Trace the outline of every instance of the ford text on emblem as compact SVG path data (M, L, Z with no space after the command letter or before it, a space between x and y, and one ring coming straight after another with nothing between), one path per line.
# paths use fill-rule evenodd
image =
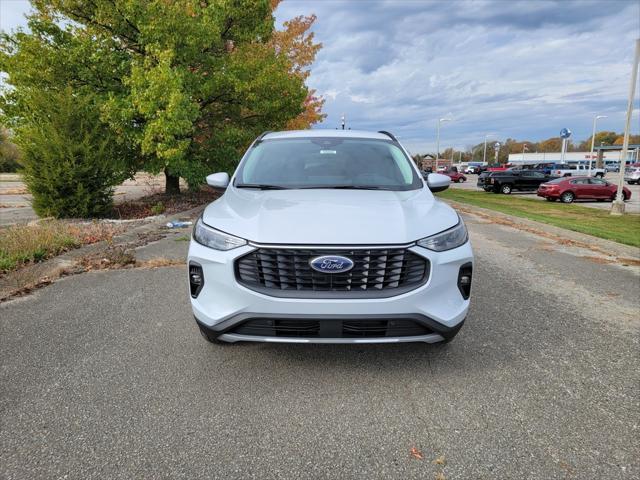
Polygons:
M354 267L354 263L351 259L341 256L326 255L328 256L322 256L311 259L309 263L312 269L324 273L341 273L349 271Z

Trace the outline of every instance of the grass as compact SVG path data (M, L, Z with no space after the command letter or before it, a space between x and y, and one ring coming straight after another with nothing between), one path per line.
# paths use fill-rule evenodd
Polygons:
M640 215L632 214L627 214L623 216L611 216L608 210L603 210L580 206L573 204L569 205L556 202L549 202L506 195L458 189L449 189L436 195L440 198L498 211L503 213L536 221L628 245L640 247Z
M94 243L103 240L110 240L121 228L113 225L98 223L84 224L54 220L49 220L33 225L17 225L0 229L0 273L5 273L16 269L26 264L39 262L68 250L79 247L84 244Z

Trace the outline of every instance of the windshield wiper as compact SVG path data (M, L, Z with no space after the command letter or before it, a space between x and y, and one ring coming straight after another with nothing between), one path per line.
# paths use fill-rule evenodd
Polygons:
M302 189L348 189L369 190L389 190L386 188L374 186L352 185L317 185L313 186L308 186L296 187Z
M279 186L280 185L260 184L238 184L237 183L236 188L253 188L263 190L283 190L288 189L287 187Z
M326 187L326 188L337 189L349 189L370 190L388 190L388 188L386 188L375 186L353 185L337 185L335 186Z

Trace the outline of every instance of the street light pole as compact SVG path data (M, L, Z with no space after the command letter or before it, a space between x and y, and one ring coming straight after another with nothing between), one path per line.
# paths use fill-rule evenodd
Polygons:
M484 149L483 160L483 164L486 164L487 146L487 141L488 137L493 136L493 134L487 134L485 135L484 144Z
M624 197L624 175L628 150L630 127L634 104L635 90L640 59L640 38L635 40L635 52L632 72L625 127L623 144L620 163L620 170L616 200L612 203L611 215L623 215L625 210Z
M451 119L449 118L440 118L437 123L437 142L436 163L436 170L437 172L439 157L440 135L440 126L442 122L451 121Z
M607 118L607 116L603 115L595 115L593 121L592 140L591 145L591 149L589 159L589 164L588 175L590 178L591 174L592 166L592 162L594 151L595 138L596 130L596 124L597 120L603 118Z
M524 154L525 156L525 151L528 151L528 148L526 144L527 143L523 143L522 158L522 165L524 166L525 159Z

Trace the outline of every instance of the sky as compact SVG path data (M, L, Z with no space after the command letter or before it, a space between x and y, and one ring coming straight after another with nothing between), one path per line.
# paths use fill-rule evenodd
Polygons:
M413 153L435 152L436 146L436 128L439 118L451 118L441 126L440 150L450 147L461 149L483 142L486 134L493 134L489 141L511 138L534 141L556 136L563 127L571 129L575 141L590 137L594 115L608 115L598 121L598 130L623 131L633 56L634 40L640 37L640 2L636 0L579 1L575 0L546 1L470 0L316 1L284 0L276 11L277 26L298 15L317 14L314 35L323 45L312 68L308 84L326 98L324 111L329 115L318 128L337 128L344 113L347 126L353 129L392 131ZM25 24L24 15L29 9L29 2L22 0L0 0L0 29L8 31ZM637 91L632 133L639 132Z

